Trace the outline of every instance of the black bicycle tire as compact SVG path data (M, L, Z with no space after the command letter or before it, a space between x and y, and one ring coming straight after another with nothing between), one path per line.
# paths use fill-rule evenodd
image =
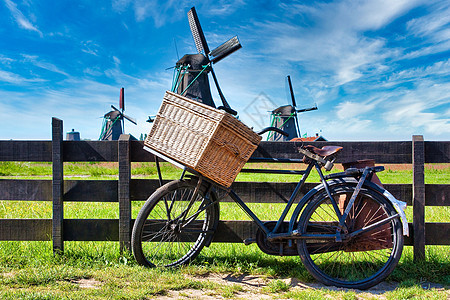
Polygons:
M152 261L145 252L143 248L143 244L142 235L144 231L144 226L148 218L152 211L164 197L175 191L182 189L187 189L194 190L197 184L197 179L190 179L188 180L174 180L164 185L154 192L147 200L139 212L134 224L132 233L131 244L134 257L139 264L148 267L155 267L160 266L165 267L177 267L189 263L197 257L205 245L209 245L212 239L219 220L219 207L214 192L210 192L211 199L214 203L204 210L204 219L203 230L206 233L199 233L198 237L190 248L186 250L186 253L170 262L159 266L157 261ZM199 194L204 200L205 187L201 186Z
M392 219L393 233L393 249L387 261L376 273L369 277L355 281L347 281L331 277L323 272L314 262L307 248L307 240L300 240L297 242L298 252L303 263L311 275L319 281L327 285L332 285L346 288L359 289L367 289L377 284L390 275L397 265L402 253L403 245L403 235L401 222L399 218ZM304 233L309 219L318 205L328 197L324 190L315 195L308 203L305 207L300 217L298 225L298 230L302 233ZM383 205L387 214L391 216L396 212L389 200L376 191L366 186L359 192L368 195ZM329 187L332 193L338 193L349 192L349 187L352 191L356 186L356 184L346 182Z

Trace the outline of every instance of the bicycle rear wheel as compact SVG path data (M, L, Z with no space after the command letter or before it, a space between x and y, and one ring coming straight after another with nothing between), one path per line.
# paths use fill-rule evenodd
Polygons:
M299 254L303 263L310 273L318 280L326 284L349 288L366 289L377 284L388 276L393 271L399 260L403 249L403 233L399 215L389 220L385 219L398 214L387 199L372 189L362 188L346 220L346 224L349 234L376 223L372 230L351 237L345 238L339 243L336 239L316 238L298 240L297 245ZM305 208L299 220L298 229L302 234L335 234L339 220L327 194L323 191L315 196ZM331 191L342 212L355 189L355 185L343 184L329 187ZM377 223L383 220L387 221L381 224Z
M219 207L214 193L210 192L207 198L204 186L199 189L198 194L194 196L197 183L197 180L177 180L168 183L152 194L141 209L136 219L132 234L132 247L134 256L139 264L149 267L174 267L189 263L198 256L203 247L211 241L219 220ZM195 197L195 201L190 200Z

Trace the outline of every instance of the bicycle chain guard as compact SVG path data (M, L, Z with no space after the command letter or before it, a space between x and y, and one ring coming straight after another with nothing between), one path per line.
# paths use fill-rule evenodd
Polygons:
M282 240L274 242L268 241L265 233L258 227L256 234L256 242L261 251L265 253L270 255L283 256L298 256L297 246L294 242L290 248L288 245L288 240ZM269 221L264 223L268 230L273 230L278 222L275 221ZM284 232L288 230L289 222L283 222L280 228L280 232Z

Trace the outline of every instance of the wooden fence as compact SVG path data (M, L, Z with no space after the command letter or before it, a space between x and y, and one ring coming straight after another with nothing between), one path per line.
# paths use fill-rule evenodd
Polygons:
M131 179L131 162L144 162L153 161L154 157L143 149L143 142L130 140L129 135L122 135L118 141L63 141L63 123L60 119L52 118L52 141L0 141L0 161L17 161L52 162L53 174L52 180L0 179L0 200L23 201L53 201L53 219L0 219L0 240L33 241L52 240L54 252L63 251L65 241L119 241L121 249L130 248L130 239L133 222L131 214L131 201L144 201L159 185L158 180L142 179ZM413 219L410 225L410 237L406 239L405 243L414 247L414 259L421 259L425 257L425 245L450 245L450 223L425 223L425 206L450 206L450 184L424 184L424 163L450 163L450 142L438 142L424 141L423 136L413 136L412 141L388 142L320 142L310 143L320 147L327 144L342 145L344 149L339 157L339 162L353 161L368 158L375 159L378 164L413 164L413 182L409 184L385 184L386 188L398 199L402 200L413 206ZM281 198L289 196L296 183L255 182L235 182L232 187L246 203L283 202ZM80 162L82 161L109 162L118 162L119 173L118 180L64 180L63 162ZM69 201L86 202L119 202L119 219L65 219L63 213L64 203ZM256 227L249 221L220 221L214 242L240 242L255 235ZM300 158L292 142L262 142L252 157L263 157ZM314 184L306 184L301 194L306 193Z

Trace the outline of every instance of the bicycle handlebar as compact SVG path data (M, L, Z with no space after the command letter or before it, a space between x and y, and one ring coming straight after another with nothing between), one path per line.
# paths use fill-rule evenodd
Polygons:
M287 137L288 136L290 135L286 132L278 128L274 127L267 127L265 128L264 128L260 131L256 133L259 135L261 135L269 131L274 131L282 135Z
M237 111L234 110L230 107L222 106L220 106L217 108L225 111L231 114L232 115L236 116L237 115Z

